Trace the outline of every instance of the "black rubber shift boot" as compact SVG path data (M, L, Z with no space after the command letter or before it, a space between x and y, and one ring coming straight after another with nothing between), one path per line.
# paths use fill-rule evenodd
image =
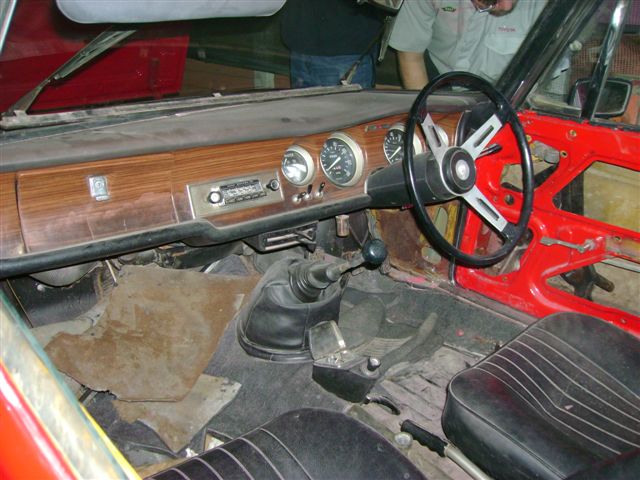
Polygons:
M242 311L238 329L238 340L245 351L250 355L270 360L290 362L311 360L308 344L307 331L319 322L332 320L337 322L339 318L340 303L343 289L341 282L331 285L322 293L317 301L305 304L295 297L289 285L289 266L301 260L284 259L273 264L267 271L252 293L248 306Z

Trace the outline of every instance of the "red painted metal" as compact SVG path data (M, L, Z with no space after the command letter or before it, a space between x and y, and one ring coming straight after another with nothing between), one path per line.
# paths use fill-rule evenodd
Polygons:
M4 480L22 480L26 479L51 480L75 480L76 477L66 462L65 458L54 444L30 406L12 380L4 365L0 363L0 478Z
M491 276L485 271L460 267L456 271L456 280L462 286L537 317L541 317L559 311L575 311L593 315L611 322L628 331L640 335L640 317L624 311L587 300L552 287L546 282L550 277L611 258L630 259L640 251L640 232L618 227L561 210L553 205L554 196L595 161L613 164L636 171L640 171L640 133L627 131L543 116L532 112L523 112L520 117L528 136L567 153L557 169L535 192L534 207L529 227L533 235L532 241L521 259L519 269L506 275ZM496 140L506 148L500 154L482 159L479 168L478 186L510 221L516 221L522 196L500 185L500 177L506 163L518 163L513 136L503 131ZM462 247L466 252L474 251L483 239L483 224L475 214L470 214L465 229ZM595 249L583 253L559 245L545 246L540 244L541 237L549 237L580 245L590 239L595 240ZM505 199L508 194L515 198L515 203L509 207Z
M52 110L76 106L86 106L133 99L154 98L178 93L181 87L189 39L183 24L164 24L160 26L146 26L120 47L115 47L103 54L68 78L45 88L32 107L33 111ZM0 94L0 112L6 110L17 100L36 86L104 29L105 25L80 25L66 19L58 10L53 0L21 0L17 6L0 60L0 80L2 87Z

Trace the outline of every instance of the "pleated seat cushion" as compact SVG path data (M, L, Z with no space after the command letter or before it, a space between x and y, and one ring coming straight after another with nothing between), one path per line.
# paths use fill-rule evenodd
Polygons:
M640 447L640 339L598 318L575 313L561 313L544 318L527 329L498 351L476 365L460 373L450 381L443 419L443 427L447 437L484 470L497 479L537 478L559 479Z
M408 459L382 436L364 424L341 413L319 409L301 409L284 414L269 423L225 444L208 451L177 466L150 477L155 480L232 480L266 479L283 480L296 479L315 480L319 479L334 480L424 480L424 476Z

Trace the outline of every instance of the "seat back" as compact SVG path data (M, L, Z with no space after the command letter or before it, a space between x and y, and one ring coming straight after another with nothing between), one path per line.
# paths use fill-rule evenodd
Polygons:
M471 368L459 374L450 382L443 420L443 428L449 439L482 468L496 478L564 478L582 469L640 447L640 339L608 323L590 316L574 313L560 313L545 318L535 323L499 350Z

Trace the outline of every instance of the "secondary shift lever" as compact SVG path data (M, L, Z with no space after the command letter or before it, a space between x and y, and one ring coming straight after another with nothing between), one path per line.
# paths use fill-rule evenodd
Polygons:
M292 291L300 301L307 303L316 301L325 289L330 285L338 281L344 273L365 264L376 267L381 265L387 257L387 251L384 242L378 239L374 239L366 242L361 252L354 256L352 260L342 260L332 263L322 261L312 262L304 262L293 265L289 271L289 281Z

